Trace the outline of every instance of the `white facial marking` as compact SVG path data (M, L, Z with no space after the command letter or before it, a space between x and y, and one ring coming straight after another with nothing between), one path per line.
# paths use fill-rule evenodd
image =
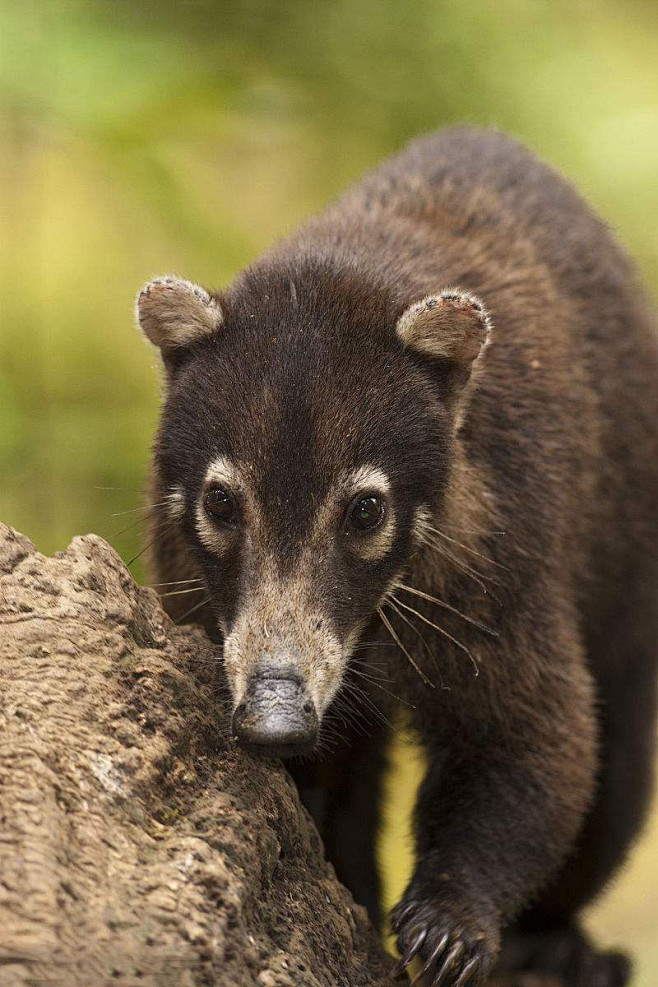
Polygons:
M204 482L207 487L210 483L215 483L229 487L237 485L241 482L238 471L234 464L227 457L219 456L210 462L207 468Z
M373 562L381 560L392 547L396 529L394 508L390 500L391 483L385 473L377 467L366 464L346 474L343 480L344 489L353 498L359 495L377 494L386 500L384 519L380 526L369 535L353 542L353 551L362 558Z
M196 509L196 520L195 527L200 539L209 551L220 555L226 550L227 540L227 532L211 521L206 512L204 504L204 496L209 486L215 484L226 487L230 491L242 486L237 468L225 457L220 456L210 462L207 468L202 491Z
M368 465L364 465L347 474L344 481L346 487L350 487L353 491L355 495L361 491L368 492L376 492L383 495L388 495L390 491L390 481L380 468Z
M433 519L430 509L425 504L416 509L413 527L413 535L416 546L420 546L425 543L430 532L431 523Z
M185 500L183 490L180 485L175 485L170 489L169 493L165 495L165 508L168 515L172 522L177 523L181 521L184 515L185 509Z

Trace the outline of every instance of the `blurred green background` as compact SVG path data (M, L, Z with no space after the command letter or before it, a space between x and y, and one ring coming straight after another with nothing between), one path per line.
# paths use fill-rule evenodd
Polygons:
M495 125L519 136L573 179L629 245L650 284L658 280L658 5L652 0L502 0L486 3L464 0L268 0L203 3L78 0L0 0L0 518L27 532L45 553L63 548L74 534L94 530L109 539L127 560L139 552L141 537L138 512L145 480L145 465L159 402L156 359L134 329L132 307L137 288L154 274L175 272L218 288L266 245L329 200L361 172L416 134L457 120ZM632 945L638 954L637 985L653 987L658 977L658 821L654 822L623 875L589 921L603 942ZM390 901L399 893L410 858L402 813L415 778L409 754L397 750L391 824L381 844Z

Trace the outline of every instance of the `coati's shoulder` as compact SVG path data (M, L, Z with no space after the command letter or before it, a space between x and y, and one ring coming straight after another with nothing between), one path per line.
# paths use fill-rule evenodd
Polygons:
M513 138L494 129L463 126L453 126L415 139L399 152L367 175L346 194L345 200L359 191L372 202L378 193L385 201L413 204L432 196L437 202L455 200L468 206L472 196L479 197L480 208L486 214L488 204L497 201L501 207L528 219L528 225L553 223L566 213L586 216L595 223L599 223L571 184L525 146Z
M407 147L367 175L338 201L339 210L413 217L420 222L438 225L446 234L472 240L484 236L499 236L508 242L528 241L537 257L558 278L566 279L565 287L573 294L591 293L593 284L606 285L636 282L634 269L604 222L592 210L570 182L518 141L495 129L464 126L453 126L413 140Z

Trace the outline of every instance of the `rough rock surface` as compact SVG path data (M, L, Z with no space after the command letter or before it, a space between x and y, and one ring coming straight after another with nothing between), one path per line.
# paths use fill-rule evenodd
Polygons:
M69 987L248 987L392 985L392 965L365 916L324 860L320 841L284 769L237 752L227 736L218 666L207 638L199 629L176 629L163 613L152 590L137 587L116 553L95 535L75 539L67 551L46 559L26 538L0 524L0 985L60 984Z

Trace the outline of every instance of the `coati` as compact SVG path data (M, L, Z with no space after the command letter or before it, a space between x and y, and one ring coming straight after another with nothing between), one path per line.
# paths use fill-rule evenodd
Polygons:
M481 985L493 968L559 975L568 985L623 985L630 967L622 953L598 954L579 931L577 916L617 871L644 818L651 792L658 646L658 337L646 298L621 248L568 184L512 139L490 130L455 128L419 139L363 179L328 209L243 271L227 289L214 293L177 277L155 278L138 295L138 323L163 356L167 389L153 454L152 570L174 619L200 619L222 643L236 740L253 752L289 756L319 750L319 757L290 762L339 875L378 922L379 886L374 857L387 727L399 707L405 709L429 762L415 810L416 866L411 882L391 917L404 969L417 957L429 984Z

